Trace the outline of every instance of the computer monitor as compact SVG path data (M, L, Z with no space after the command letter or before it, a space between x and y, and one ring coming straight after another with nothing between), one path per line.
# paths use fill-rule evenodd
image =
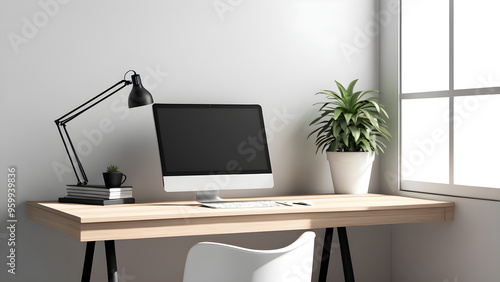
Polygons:
M165 191L170 192L195 191L198 202L221 201L217 194L217 190L273 188L274 184L262 110L259 105L237 104L153 104L153 111L158 143Z

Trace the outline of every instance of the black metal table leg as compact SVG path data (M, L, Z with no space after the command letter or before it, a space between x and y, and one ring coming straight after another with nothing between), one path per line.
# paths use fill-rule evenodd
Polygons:
M325 231L323 248L322 252L320 269L319 273L319 277L318 281L321 282L326 282L328 271L332 241L334 228L326 228Z
M114 240L108 240L110 241L105 241L105 248L107 265L108 281L111 282L118 282L117 266L115 248L115 244Z
M345 282L355 282L352 263L350 253L347 234L346 229L345 227L338 227L337 230L339 237L339 241L341 253L343 267L344 275Z
M83 270L81 282L89 282L90 280L92 268L94 251L95 249L95 241L91 241L93 242L87 242L86 246L86 250Z

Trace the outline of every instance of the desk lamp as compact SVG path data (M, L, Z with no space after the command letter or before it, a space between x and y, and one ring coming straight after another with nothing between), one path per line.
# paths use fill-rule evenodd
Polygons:
M66 129L66 124L84 112L111 96L129 84L133 84L128 100L128 107L132 108L154 103L153 102L153 98L149 91L142 86L140 75L131 69L124 74L124 79L104 91L55 121L67 153L78 181L77 186L83 186L87 185L88 181L86 174L77 154L70 137ZM125 79L126 75L130 72L134 72L131 77L131 81Z

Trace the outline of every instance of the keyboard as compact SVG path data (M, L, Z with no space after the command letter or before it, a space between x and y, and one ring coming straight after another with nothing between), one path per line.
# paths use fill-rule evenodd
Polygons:
M236 202L218 202L202 203L202 206L219 209L232 208L246 208L267 207L274 207L281 206L283 205L274 201L238 201Z

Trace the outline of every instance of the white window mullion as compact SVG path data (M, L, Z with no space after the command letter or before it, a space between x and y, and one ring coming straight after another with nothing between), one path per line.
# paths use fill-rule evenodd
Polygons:
M454 115L454 98L453 94L454 90L454 0L449 0L449 90L451 94L449 98L449 184L452 185L454 184Z

